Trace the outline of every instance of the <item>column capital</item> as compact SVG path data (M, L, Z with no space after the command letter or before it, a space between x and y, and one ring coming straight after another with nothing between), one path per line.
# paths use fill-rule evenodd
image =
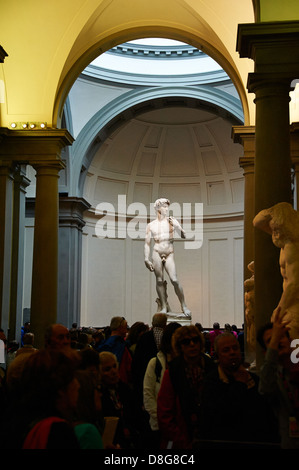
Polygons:
M255 126L234 126L232 129L232 137L234 142L242 145L244 150L244 156L239 159L239 164L243 169L247 166L254 164L255 156Z
M252 157L244 157L239 159L239 165L243 170L244 177L251 174L252 175L254 175L255 159Z
M38 175L43 175L54 176L58 175L59 171L65 168L65 163L58 156L56 160L48 158L41 161L42 160L33 160L33 159L29 162L31 166L35 169Z
M299 21L276 21L274 22L268 22L241 24L238 25L237 42L236 48L239 53L241 58L249 58L254 60L255 64L255 72L277 73L282 72L288 73L291 79L298 77L299 67Z
M91 207L89 203L83 198L71 197L63 197L59 196L59 225L66 227L75 227L81 230L85 225L83 214L87 210Z
M60 161L60 154L62 149L66 146L72 144L74 140L70 133L65 129L28 130L11 130L7 128L0 128L0 137L1 141L0 152L0 164L6 164L9 162L17 162L31 164L32 166L46 163L53 164Z
M288 97L287 98L289 102L290 100L289 92L295 88L291 86L292 79L287 71L286 72L272 73L265 72L263 73L258 73L256 72L248 74L248 78L247 87L249 92L263 94L266 96L276 96L281 94Z
M233 126L232 129L232 137L234 142L242 144L242 146L245 141L250 141L254 140L255 136L255 126L244 126L240 125L242 126Z
M21 191L26 192L26 188L30 185L30 181L26 176L25 167L22 165L16 165L14 173L14 180L19 186Z
M15 163L6 161L1 161L0 159L0 175L3 176L9 176L13 178L13 176L16 170L17 166Z

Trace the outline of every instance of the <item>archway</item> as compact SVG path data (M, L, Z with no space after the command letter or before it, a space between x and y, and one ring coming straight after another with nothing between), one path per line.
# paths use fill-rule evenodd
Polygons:
M230 116L236 123L243 123L243 114L238 100L231 96L225 96L220 92L211 88L209 89L197 87L162 87L158 89L152 89L128 92L123 96L114 100L100 110L92 118L81 131L73 145L73 159L74 163L73 172L73 184L79 186L73 186L70 190L72 195L77 196L82 196L82 185L85 181L81 179L86 173L88 166L98 146L108 137L110 132L114 131L116 127L132 117L152 109L157 109L175 105L180 106L213 110L216 115Z
M106 38L98 42L96 42L78 57L77 61L72 64L68 69L64 70L58 88L53 111L53 122L56 122L59 128L63 113L63 108L69 92L72 86L79 75L89 63L93 61L99 54L107 51L112 47L127 41L148 37L163 37L180 41L190 44L198 48L214 59L223 69L228 75L232 81L239 95L242 105L245 125L250 122L250 114L247 94L242 79L238 70L233 61L225 49L218 49L198 32L198 37L188 32L188 30L181 30L162 26L148 27L144 25L133 30L129 29L120 31L116 36Z

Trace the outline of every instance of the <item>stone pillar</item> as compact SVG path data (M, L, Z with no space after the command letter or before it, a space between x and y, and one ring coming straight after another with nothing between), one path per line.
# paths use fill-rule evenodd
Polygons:
M12 256L12 235L13 213L13 179L14 165L9 163L5 164L0 162L0 218L1 222L0 233L0 327L4 330L6 335L8 335L9 323L10 299L11 264Z
M255 153L255 126L235 126L233 129L233 136L234 142L241 144L244 150L244 155L239 160L239 165L244 169L244 279L248 278L249 272L247 267L250 262L254 260L254 230L252 222L255 215L254 194L254 175Z
M232 135L235 142L241 144L244 150L244 155L239 159L239 163L244 171L244 245L243 249L244 259L244 268L243 287L245 281L253 275L249 270L248 266L254 259L254 228L252 222L255 214L254 193L254 175L255 153L255 126L234 126ZM244 307L244 317L245 351L245 357L247 362L252 362L255 358L255 352L249 344L249 328L246 322L245 309L245 304ZM243 292L243 299L245 299L245 289Z
M8 278L10 284L10 274L11 264L10 260L11 248L12 218L12 189L13 185L12 178L12 166L9 162L3 164L0 160L0 219L1 223L0 232L0 327L4 329L6 336L8 332L9 314L9 290ZM0 44L0 63L3 63L8 54ZM0 145L1 147L3 136L0 128ZM0 107L0 114L1 112L1 105Z
M63 167L62 162L58 161L53 161L45 163L33 165L36 171L36 192L35 215L32 279L31 304L31 316L30 318L31 328L37 337L36 343L40 348L43 344L43 336L44 331L49 324L56 322L57 315L58 271L58 186L59 172Z
M13 214L12 239L12 262L11 275L10 298L9 330L8 335L8 340L19 340L21 332L20 326L22 322L22 306L23 292L24 244L25 216L25 199L26 189L30 182L25 175L25 166L21 166L17 165L14 175Z
M66 129L26 130L11 130L2 128L0 134L3 136L0 149L0 164L6 164L19 163L32 165L36 171L36 194L34 240L33 257L32 291L31 298L31 314L30 318L31 328L35 335L35 344L37 348L43 347L45 328L57 319L58 275L58 185L59 171L65 167L60 156L63 147L72 143L73 139Z
M253 58L255 65L254 73L249 74L248 85L249 92L255 93L256 114L255 193L255 215L261 210L283 201L291 203L291 169L289 115L289 94L292 80L299 75L299 22L277 22L273 23L256 23L239 25L237 49L241 57ZM279 251L274 245L270 236L256 228L254 232L255 293L256 329L268 321L281 296L282 288L282 280L279 268ZM260 351L257 357L257 366L258 370L263 361L263 357Z
M70 328L73 322L80 324L81 288L82 243L82 230L85 224L83 215L85 210L89 209L90 204L82 198L70 197L59 197L59 236L58 289L58 310L57 321Z
M289 101L290 79L276 80L275 76L269 79L253 76L249 80L250 90L256 93L256 152L255 175L255 215L261 210L270 207L279 202L292 202L291 185L291 168L289 122ZM271 236L260 230L255 229L255 294L256 316L256 330L269 320L274 309L277 305L282 293L282 279L279 266L279 249L273 244Z

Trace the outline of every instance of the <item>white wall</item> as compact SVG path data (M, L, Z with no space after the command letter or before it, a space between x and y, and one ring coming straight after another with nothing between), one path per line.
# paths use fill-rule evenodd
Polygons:
M132 240L128 237L124 239L98 239L95 233L95 218L88 218L83 237L83 250L81 324L85 326L107 326L112 316L118 315L125 316L130 325L139 320L151 324L151 319L156 310L155 276L146 269L143 254L144 240ZM202 248L194 250L185 249L183 241L175 240L175 258L178 277L183 287L187 304L192 312L192 322L200 322L205 327L211 327L214 321L219 321L222 326L227 322L241 327L243 320L243 221L204 223L204 238ZM169 302L173 311L180 313L180 307L171 285L168 281Z

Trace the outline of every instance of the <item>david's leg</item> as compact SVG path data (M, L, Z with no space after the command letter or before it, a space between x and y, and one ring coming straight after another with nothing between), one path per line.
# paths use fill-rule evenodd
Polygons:
M191 312L187 306L185 302L184 294L182 286L179 283L176 274L175 266L173 256L170 256L168 260L166 265L165 266L166 271L167 271L172 284L174 288L176 294L180 302L181 307L182 311L186 316L190 316Z
M161 277L157 277L156 280L156 290L161 303L161 307L160 312L163 313L167 313L167 298L165 286L163 279Z
M186 316L188 316L192 313L191 312L188 308L185 302L184 293L182 288L177 280L171 280L172 283L174 287L175 292L180 302L182 311Z
M164 282L164 278L163 274L164 268L162 261L160 257L157 253L153 252L153 261L154 271L156 278L156 289L158 296L160 300L161 306L160 312L163 313L167 313L167 297L166 290Z

